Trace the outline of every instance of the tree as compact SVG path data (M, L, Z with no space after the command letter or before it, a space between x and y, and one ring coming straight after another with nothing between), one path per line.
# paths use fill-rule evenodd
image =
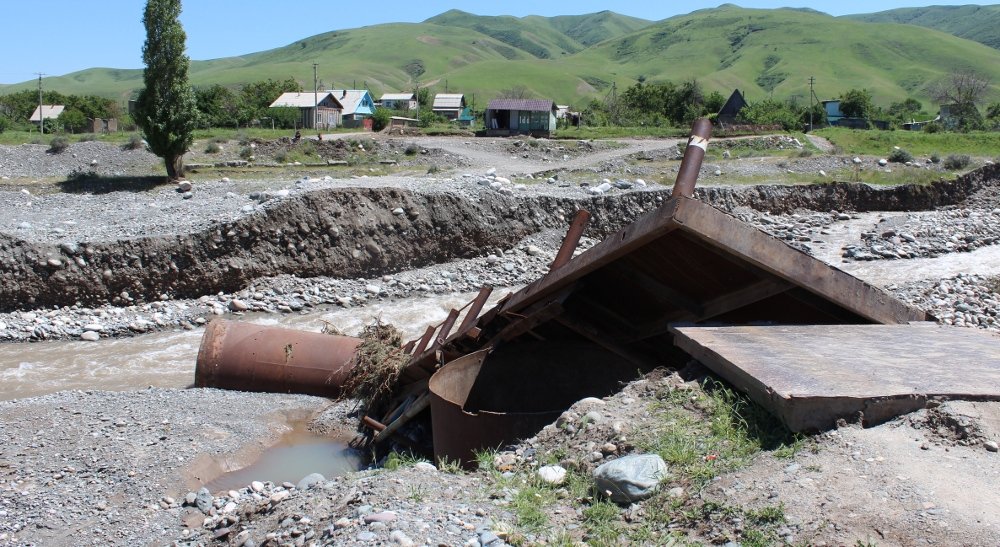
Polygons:
M982 100L990 85L990 80L985 76L972 70L957 70L931 88L931 94L933 99L943 106L949 106L950 115L957 120L958 127L963 130L978 129L983 126L983 120L977 106Z
M206 88L195 89L196 101L200 114L201 127L220 127L239 126L239 98L232 90L218 84L214 84Z
M497 98L504 99L528 99L532 96L529 90L525 85L515 85L513 87L501 90L497 93Z
M390 124L393 112L389 109L382 107L377 107L372 117L373 123L373 131L377 132L382 130Z
M850 118L859 118L868 119L874 108L871 92L866 89L851 89L840 96L840 109L844 116Z
M58 120L64 129L74 133L85 129L87 125L87 121L88 117L82 112L74 108L67 108L59 115Z
M146 67L143 74L145 87L139 94L136 106L136 121L142 130L152 152L164 159L168 177L172 180L180 178L183 174L182 158L193 142L193 132L197 125L198 117L196 97L188 81L189 59L185 52L186 35L179 21L181 6L180 0L147 0L143 20L147 35L142 52Z
M240 92L240 106L238 118L240 124L246 124L264 117L271 117L280 122L284 117L275 112L276 108L270 111L269 107L283 92L302 92L303 88L297 81L290 77L285 80L278 80L268 79L243 85ZM300 115L296 112L293 122L298 120Z

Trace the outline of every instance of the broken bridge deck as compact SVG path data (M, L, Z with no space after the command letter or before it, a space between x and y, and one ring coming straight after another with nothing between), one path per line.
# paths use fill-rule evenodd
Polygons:
M796 325L780 326L674 327L674 343L780 418L792 431L813 431L833 428L839 418L855 419L861 411L865 425L873 425L924 407L928 399L1000 400L1000 337L970 328L939 326L928 322L898 325Z

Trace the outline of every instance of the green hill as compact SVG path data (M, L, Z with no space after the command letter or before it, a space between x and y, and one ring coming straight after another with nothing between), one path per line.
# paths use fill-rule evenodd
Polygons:
M747 9L726 5L652 23L607 12L568 17L482 17L454 10L418 24L388 24L319 34L276 49L242 56L191 63L191 80L195 86L218 84L235 86L268 78L295 78L311 89L313 63L319 64L319 77L325 88L368 86L375 94L412 88L415 84L473 95L479 107L502 90L523 84L533 95L575 105L606 96L615 84L621 90L639 80L679 82L696 78L709 91L728 92L739 87L752 102L769 96L808 101L808 79L815 76L817 96L828 99L852 88L869 88L880 105L910 97L927 102L930 87L956 69L971 68L1000 83L1000 51L941 32L888 23L871 23L829 16L809 9ZM97 68L45 80L45 87L65 93L126 97L141 85L141 71ZM33 89L34 81L0 88L0 92Z
M571 69L577 74L610 75L621 85L631 83L626 77L642 75L649 81L697 79L709 89L729 90L740 87L751 101L767 97L809 99L809 76L816 77L816 91L820 98L834 97L851 88L868 88L879 103L911 97L927 101L930 86L957 68L975 68L1000 83L1000 56L997 51L977 43L932 30L917 31L906 25L866 23L828 16L811 10L785 9L761 10L725 5L715 9L703 10L657 23L627 36L606 41L575 57L580 63Z
M984 44L995 49L1000 49L1000 5L981 6L977 5L965 5L961 6L933 6L917 8L903 8L868 14L849 15L844 18L868 22L910 24L937 30Z

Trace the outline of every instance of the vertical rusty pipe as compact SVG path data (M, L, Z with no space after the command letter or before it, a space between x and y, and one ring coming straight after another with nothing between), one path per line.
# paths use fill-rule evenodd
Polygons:
M568 263L577 247L584 231L588 224L591 217L590 212L584 209L580 209L576 213L568 231L558 252L550 267L550 272L554 271Z
M444 343L451 331L460 314L459 310L452 309L441 327L433 347L437 348L444 344Z
M419 342L414 350L413 355L418 356L422 354L425 350L430 342L436 331L436 328L433 326L428 326Z
M198 354L195 373L195 386L260 392L297 393L335 397L339 395L351 369L355 351L361 340L357 338L299 331L247 323L215 319L206 328Z
M695 186L711 134L712 126L710 121L706 118L699 118L693 123L692 130L679 170L672 192L672 197L682 196L687 197L693 197Z

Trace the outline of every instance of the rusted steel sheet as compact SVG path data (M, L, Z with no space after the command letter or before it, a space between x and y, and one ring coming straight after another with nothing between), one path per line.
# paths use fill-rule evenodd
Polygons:
M864 425L874 425L923 407L930 398L1000 401L1000 338L974 329L940 326L930 322L904 325L865 325L689 327L675 327L676 344L770 411L794 431L812 431L832 428L839 418L854 420L862 413Z
M705 155L711 134L712 124L708 119L702 118L695 121L685 151L672 192L672 197L692 197L701 166Z
M550 272L563 266L571 260L582 236L590 220L591 216L589 211L582 209L576 213L558 252L550 267Z
M351 361L361 340L357 338L315 333L216 319L206 327L197 359L195 374L195 386L260 392L297 393L334 397L338 396L350 370Z
M488 448L498 448L516 439L530 437L546 425L553 422L561 414L562 409L537 412L502 413L483 410L468 413L464 407L475 384L482 365L488 354L488 350L482 350L457 359L441 368L430 380L430 401L435 458L461 462L466 468L472 468L475 461L475 451Z

